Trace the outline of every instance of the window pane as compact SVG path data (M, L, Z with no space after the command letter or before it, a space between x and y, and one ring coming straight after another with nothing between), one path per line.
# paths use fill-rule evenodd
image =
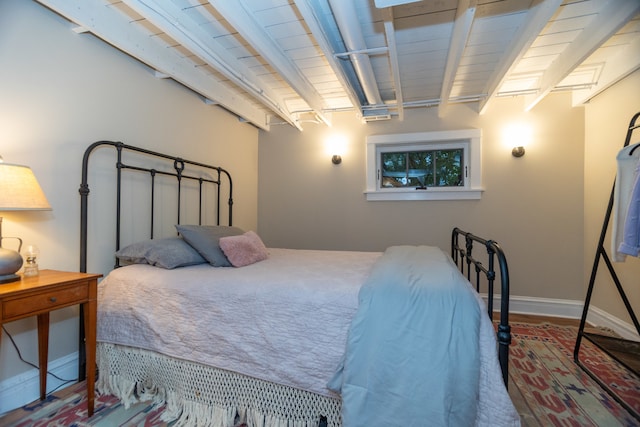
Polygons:
M406 186L407 180L406 174L407 164L407 157L405 152L396 152L392 153L381 153L382 162L383 167L381 179L381 185L383 188L394 187L402 187Z
M425 187L433 184L433 151L420 151L407 153L409 159L408 180L409 184L406 186L413 187Z
M453 149L451 150L437 150L436 155L437 160L436 177L436 186L464 186L464 179L463 175L464 165L462 164L463 154L463 149Z
M460 186L464 185L462 160L463 156L463 148L458 149L398 152L381 152L381 164L383 165L380 178L382 188L401 187L429 187Z

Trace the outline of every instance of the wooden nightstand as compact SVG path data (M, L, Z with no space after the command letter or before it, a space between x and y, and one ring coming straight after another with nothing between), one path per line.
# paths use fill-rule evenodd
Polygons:
M84 315L86 362L87 391L88 395L88 415L92 417L94 408L94 388L96 368L95 358L96 354L97 289L97 281L101 274L94 274L48 270L41 270L39 276L29 277L22 277L20 281L13 282L0 285L0 326L4 323L37 315L40 376L40 399L44 400L46 393L49 325L49 313L54 310L82 303Z

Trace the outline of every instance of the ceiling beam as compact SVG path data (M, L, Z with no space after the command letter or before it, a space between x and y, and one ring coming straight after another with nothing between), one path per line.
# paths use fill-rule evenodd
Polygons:
M572 93L572 105L576 106L584 104L628 75L640 68L640 36L636 36L630 44L607 61L596 85L589 89L575 90Z
M584 28L578 36L544 72L541 81L541 86L536 94L525 96L525 111L529 111L548 94L567 76L588 57L637 14L640 12L640 0L615 0L606 4L589 25Z
M394 82L396 103L397 107L396 110L399 120L404 120L404 99L402 89L396 40L395 35L395 28L392 8L389 7L381 10L384 21L385 34L388 48L390 67Z
M495 70L486 87L485 93L487 94L486 98L480 101L479 108L480 115L485 112L489 102L495 98L501 85L506 79L511 69L515 67L547 23L556 11L562 2L562 0L535 0L534 4L530 8L525 19L525 24L520 27Z
M268 116L262 111L247 101L240 98L227 87L213 80L195 67L192 62L182 58L171 50L157 43L146 33L141 32L136 25L133 25L122 19L122 13L101 0L84 0L80 2L71 2L67 0L36 0L40 3L74 23L87 29L94 35L159 72L170 76L178 82L207 98L216 100L226 109L239 116L244 118L255 126L265 130L269 130Z
M302 130L295 117L288 111L283 100L246 66L227 52L226 48L209 35L186 14L182 9L167 1L149 0L122 0L125 4L143 16L150 22L234 83L252 97L296 128Z
M475 15L477 0L459 0L453 27L452 35L447 57L447 60L442 84L440 98L440 103L438 107L438 115L442 117L449 104L449 100L459 65L465 49Z
M322 27L320 18L316 15L317 12L310 3L310 0L294 0L295 4L323 53L325 58L334 72L338 80L345 91L358 116L362 117L363 113L359 98L352 87L342 67L335 56L336 53L332 48L330 43Z
M313 112L321 121L330 126L330 120L325 112L326 108L324 100L300 70L283 51L247 9L243 1L213 0L208 1L238 32L280 75L309 106Z

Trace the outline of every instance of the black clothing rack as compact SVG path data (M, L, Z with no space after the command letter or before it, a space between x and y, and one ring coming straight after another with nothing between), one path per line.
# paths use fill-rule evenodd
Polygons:
M600 259L604 260L619 293L638 333L640 336L640 324L626 295L609 257L604 249L604 241L607 229L610 221L614 203L615 179L600 236L593 266L574 350L574 362L597 383L615 400L640 421L640 414L617 396L609 386L602 381L584 365L579 361L579 351L583 337L591 342L638 377L640 377L640 342L589 332L585 332L585 325ZM633 131L640 127L636 122L640 116L640 112L634 115L630 122L623 148L629 145Z

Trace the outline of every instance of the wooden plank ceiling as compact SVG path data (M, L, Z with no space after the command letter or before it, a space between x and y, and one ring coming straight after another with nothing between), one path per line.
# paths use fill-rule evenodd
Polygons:
M261 129L269 130L272 125L285 123L302 130L307 121L330 124L332 111L352 111L365 121L401 120L407 108L437 108L442 117L451 103L472 103L480 115L497 96L523 96L527 111L552 91L572 91L574 105L580 105L640 67L640 0L458 0L420 1L394 0L36 0L69 20L72 31L92 34L149 66L158 78L171 78L199 94L205 102L220 106Z

